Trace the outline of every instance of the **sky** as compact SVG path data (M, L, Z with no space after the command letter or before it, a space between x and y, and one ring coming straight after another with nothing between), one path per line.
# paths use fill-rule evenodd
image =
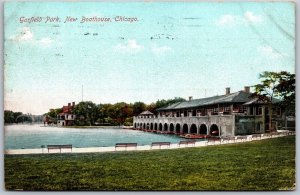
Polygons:
M70 102L90 101L97 104L122 102L133 103L139 101L151 103L161 99L170 99L176 97L187 98L192 95L194 99L224 94L226 87L230 87L232 92L243 90L244 86L251 86L259 83L259 73L266 71L287 71L295 74L295 9L293 3L283 2L253 2L211 3L196 2L126 3L72 2L66 3L10 2L5 4L4 22L5 26L4 56L5 60L4 69L4 110L20 111L24 113L41 114L48 112L50 108L58 108ZM110 18L110 21L95 22L91 21L81 23L82 17L89 18ZM129 18L135 21L115 21L117 16ZM78 19L76 21L64 23L67 16ZM48 22L46 17L59 18L59 21ZM38 20L32 21L32 16Z

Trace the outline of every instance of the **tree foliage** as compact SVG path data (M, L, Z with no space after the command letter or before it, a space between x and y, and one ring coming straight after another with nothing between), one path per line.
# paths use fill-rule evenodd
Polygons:
M98 108L96 104L90 101L83 101L76 105L75 104L74 112L78 119L79 120L84 121L84 124L87 125L93 125L97 119L99 115L98 114Z
M44 116L47 116L51 118L52 119L58 118L57 117L57 115L62 112L62 108L57 108L55 109L50 109L49 112L45 113Z
M131 126L133 122L133 116L138 116L142 111L148 110L151 112L156 113L156 109L162 107L181 101L183 101L186 99L175 97L177 98L166 100L158 100L157 102L148 104L148 105L143 102L137 102L128 104L124 102L120 102L113 104L96 104L90 101L85 101L75 105L74 112L76 116L76 120L75 121L76 125L94 125L98 124L103 125L126 125ZM56 118L57 115L62 112L62 108L58 109L51 109L46 115Z
M266 71L259 75L260 80L261 78L261 83L253 86L255 90L254 97L258 97L261 101L265 102L268 106L269 114L269 129L273 128L272 127L272 112L273 108L274 98L281 100L279 104L290 107L295 108L295 75L285 71L277 72L272 72Z

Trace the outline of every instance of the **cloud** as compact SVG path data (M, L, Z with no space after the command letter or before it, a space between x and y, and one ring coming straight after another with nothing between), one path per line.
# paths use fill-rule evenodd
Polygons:
M153 45L155 46L152 46L151 50L154 54L159 55L165 54L166 53L172 50L173 49L167 46L163 46L159 47L157 45Z
M32 33L30 28L28 27L23 27L18 34L19 35L14 36L11 38L12 40L17 42L28 41L33 40L33 33Z
M258 52L267 57L273 59L277 59L282 58L285 54L278 53L278 52L274 50L271 46L267 45L263 46L260 46L257 48Z
M50 46L52 44L53 40L51 38L47 37L42 38L39 40L38 40L35 38L33 33L29 27L24 27L20 29L19 28L17 35L12 36L10 39L11 40L15 42L21 43L22 42L30 42L32 44L42 46Z
M255 23L261 23L262 21L262 16L260 15L254 15L254 13L248 11L244 13L244 17L248 22Z
M46 46L48 46L52 44L53 40L51 38L45 37L47 38L43 38L39 41L41 45Z
M220 18L215 21L216 25L219 26L225 27L237 25L245 25L250 23L253 24L259 24L263 22L263 17L260 15L256 15L252 12L247 11L242 15L244 16L226 14L221 16Z
M227 14L228 15L224 15L219 18L216 22L217 25L220 26L230 26L235 25L236 21L236 16L231 15Z
M130 39L132 40L129 40L125 43L116 45L115 48L115 50L122 52L131 53L135 53L140 52L143 48L143 46L139 45L135 39Z

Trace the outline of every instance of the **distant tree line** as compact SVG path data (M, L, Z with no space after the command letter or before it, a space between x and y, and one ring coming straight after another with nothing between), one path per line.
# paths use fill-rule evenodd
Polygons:
M140 102L130 103L120 102L113 104L96 104L91 101L85 101L78 103L75 107L73 111L76 116L75 125L118 125L122 125L131 126L133 123L133 116L136 116L142 112L148 110L156 115L156 109L167 106L174 103L179 102L185 101L185 98L176 97L173 99L164 100L159 100L154 103L148 104L143 103L145 102ZM48 116L54 120L58 114L62 112L62 108L55 108L57 109L52 109L47 113L44 114L44 116Z
M4 110L4 122L5 124L18 123L37 122L41 122L43 118L43 116L39 115L23 114L25 113L19 112L14 112L10 110Z

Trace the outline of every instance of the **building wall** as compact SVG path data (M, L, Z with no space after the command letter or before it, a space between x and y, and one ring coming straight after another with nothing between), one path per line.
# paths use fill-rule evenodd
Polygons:
M235 134L238 135L245 135L259 133L264 133L265 131L265 127L264 118L261 116L246 116L236 115L235 120Z
M221 136L231 136L235 135L235 125L234 123L235 119L235 115L218 115L214 116L210 116L190 117L158 117L146 118L134 117L133 123L135 128L140 129L151 129L151 125L153 127L152 130L159 130L159 124L160 124L164 127L166 123L167 129L166 131L171 131L170 127L172 123L174 127L174 131L176 131L176 125L179 124L180 126L180 133L183 133L184 127L184 125L188 127L188 132L186 133L191 133L191 128L193 124L196 125L198 135L199 133L200 135L200 127L201 125L205 125L207 129L207 134L209 135L213 125L217 126ZM156 123L157 129L154 129L155 125Z
M74 121L76 117L76 115L72 114L64 114L62 118L61 114L58 118L57 125L60 126L67 126L74 125Z

